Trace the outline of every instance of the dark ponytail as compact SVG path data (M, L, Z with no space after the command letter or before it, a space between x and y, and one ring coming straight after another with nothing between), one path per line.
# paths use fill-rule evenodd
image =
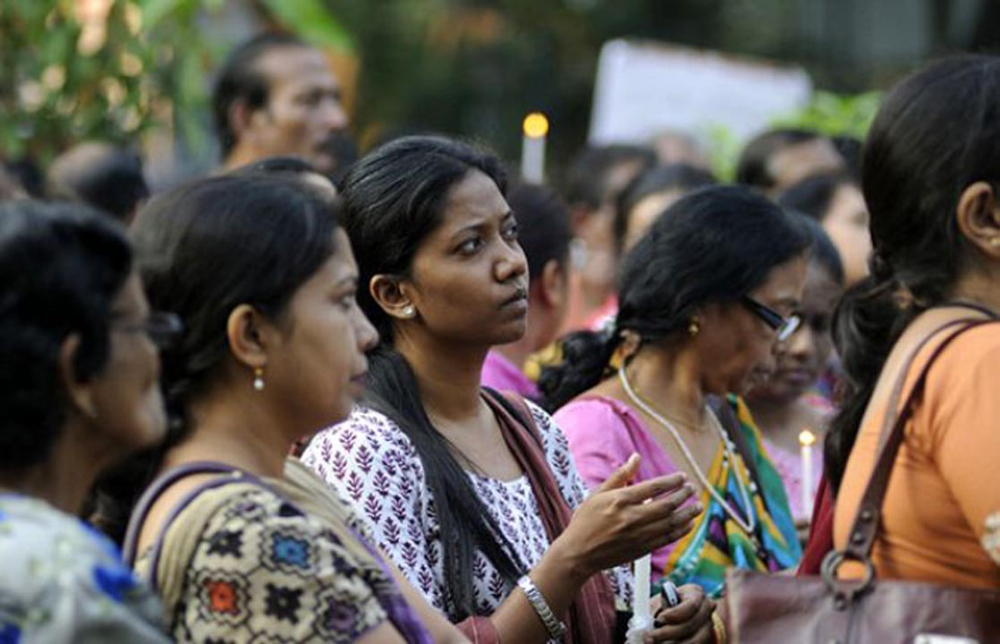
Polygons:
M406 359L393 348L394 321L374 300L367 288L361 288L358 295L359 303L380 334L381 343L370 355L365 404L392 419L409 438L421 461L436 510L443 552L445 600L452 620L461 620L477 612L473 599L474 553L478 548L508 583L513 584L527 569L475 491L460 460L461 454L434 426L424 410L417 379ZM359 265L360 283L367 286L376 274L407 276L420 243L440 224L449 191L472 171L479 171L491 178L503 194L506 189L505 176L497 159L460 142L433 136L408 136L388 143L361 159L348 174L343 184L344 222Z
M862 419L888 355L906 326L919 314L946 301L965 260L966 246L955 222L955 208L963 191L972 183L983 180L995 186L1000 175L1000 58L989 56L960 56L935 62L905 79L887 94L872 125L862 155L862 188L869 211L874 252L871 277L848 291L835 314L834 340L843 360L845 376L839 402L840 410L832 422L826 439L825 466L833 488L837 492Z
M871 276L855 285L847 291L835 311L832 323L832 336L841 361L842 372L836 395L840 402L837 413L831 421L825 439L824 460L825 472L834 490L839 489L850 452L856 439L859 427L874 391L880 372L897 337L918 312L905 303L899 285L890 279L879 282Z
M477 613L473 600L474 552L478 548L507 582L512 584L528 570L476 492L465 471L475 466L461 457L461 453L434 427L423 406L416 377L405 358L391 347L381 345L369 354L369 368L365 404L393 420L405 433L419 456L436 510L444 561L445 581L443 587L450 618L460 621Z
M571 333L560 340L561 360L558 364L544 367L538 382L539 387L543 394L543 402L546 409L552 413L581 393L595 386L609 375L611 359L621 342L621 335L610 328L604 331L598 332L584 330Z
M624 260L619 281L619 311L610 337L582 332L568 338L561 364L543 369L540 386L550 408L556 409L593 386L608 374L609 363L624 331L633 332L642 344L684 332L698 307L713 302L737 302L765 282L771 270L804 253L809 245L809 235L795 216L787 214L767 199L748 188L736 186L711 186L689 193L661 214Z

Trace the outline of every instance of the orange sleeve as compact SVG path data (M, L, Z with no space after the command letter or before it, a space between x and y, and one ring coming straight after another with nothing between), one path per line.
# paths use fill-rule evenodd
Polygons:
M994 561L1000 564L1000 324L992 324L966 332L949 347L929 372L925 396L932 414L928 447L941 475L957 502L970 527Z

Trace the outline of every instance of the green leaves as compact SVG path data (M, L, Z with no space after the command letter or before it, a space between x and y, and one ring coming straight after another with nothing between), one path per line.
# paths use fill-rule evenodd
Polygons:
M864 138L878 108L881 97L881 92L870 92L854 95L841 95L824 91L816 91L807 105L799 112L776 121L773 126L788 127L799 127L815 130L826 135L847 135L860 139Z
M262 0L262 4L290 30L314 45L330 47L343 51L353 51L354 45L349 34L320 0Z
M177 131L194 155L207 153L208 144L203 132L209 92L209 73L235 43L221 42L204 25L204 18L225 9L226 0L108 0L106 16L82 10L97 5L70 0L0 0L0 139L0 154L13 159L28 153L43 164L72 144L88 138L136 144L138 134L165 124ZM277 22L306 40L320 46L350 49L353 45L345 29L320 0L261 0L256 6L262 22Z
M143 20L142 29L147 30L153 29L166 19L189 19L196 9L203 3L199 0L140 0L139 4Z

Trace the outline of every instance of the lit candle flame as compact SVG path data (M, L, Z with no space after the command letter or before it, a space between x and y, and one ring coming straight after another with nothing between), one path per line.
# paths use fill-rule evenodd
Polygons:
M813 445L816 441L816 435L807 429L802 431L799 435L799 439L800 445L808 447Z
M536 139L545 137L548 131L549 125L548 119L541 113L535 112L527 115L523 122L523 132L526 137Z

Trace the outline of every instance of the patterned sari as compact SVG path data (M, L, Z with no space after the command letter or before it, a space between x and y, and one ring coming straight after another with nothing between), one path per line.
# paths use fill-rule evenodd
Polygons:
M746 445L755 463L757 472L757 493L751 494L756 525L755 534L750 536L729 516L721 505L707 490L703 490L699 499L706 509L698 518L694 529L674 545L663 571L664 578L678 584L695 583L701 586L715 599L723 594L725 569L733 567L769 572L793 568L801 557L801 549L782 481L762 445L762 439L743 401L731 396L728 402L734 410ZM737 476L749 492L752 478L740 457L735 468L728 463L725 447L721 443L707 474L708 481L745 522L748 515L737 482Z

